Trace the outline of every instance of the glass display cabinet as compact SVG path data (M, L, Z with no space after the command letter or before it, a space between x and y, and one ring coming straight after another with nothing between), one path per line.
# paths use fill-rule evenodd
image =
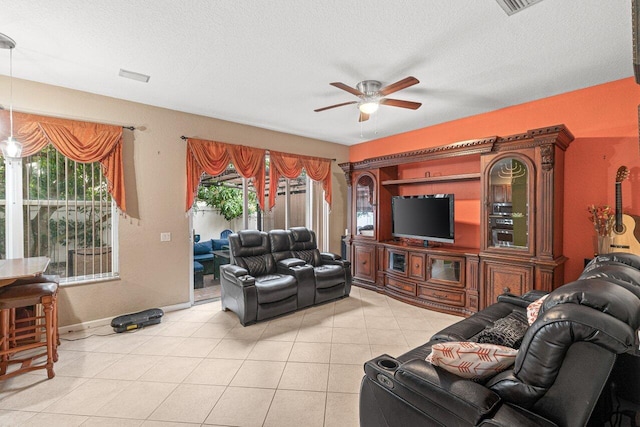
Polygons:
M487 224L488 230L488 246L492 247L507 248L528 249L530 243L529 224L530 213L529 208L529 169L525 162L513 157L507 157L498 161L492 166L488 175L489 198L488 203L489 211Z
M356 226L355 235L360 236L375 237L375 181L374 177L368 174L363 174L358 178L355 189L355 215L354 222Z

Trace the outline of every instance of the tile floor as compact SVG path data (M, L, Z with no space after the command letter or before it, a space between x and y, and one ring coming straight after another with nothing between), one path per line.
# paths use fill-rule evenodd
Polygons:
M166 313L161 324L128 333L114 334L110 327L97 328L86 332L63 335L54 379L47 381L44 369L0 382L0 425L21 426L259 426L337 426L341 427L358 426L358 395L364 362L383 353L397 355L428 340L430 335L461 318L417 308L354 286L348 298L247 327L241 327L234 313L221 311L219 302L197 305L189 309Z

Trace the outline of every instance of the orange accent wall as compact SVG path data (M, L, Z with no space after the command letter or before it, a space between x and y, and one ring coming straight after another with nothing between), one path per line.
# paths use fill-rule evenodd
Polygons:
M595 234L586 209L589 204L608 204L615 207L615 177L617 169L623 164L631 170L630 178L622 183L623 211L627 214L640 215L640 149L638 129L638 105L640 101L640 88L632 77L619 80L478 115L360 144L350 147L350 161L357 161L372 157L497 135L502 136L521 133L527 130L558 124L565 124L575 137L568 149L565 156L564 253L569 259L565 271L565 282L575 280L583 269L584 259L593 257L593 241ZM457 225L462 218L465 225L472 220L476 205L470 202L473 197L469 194L467 203L456 204Z

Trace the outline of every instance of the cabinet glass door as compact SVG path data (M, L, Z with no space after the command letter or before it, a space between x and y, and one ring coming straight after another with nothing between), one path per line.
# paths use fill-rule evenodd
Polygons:
M529 247L529 186L530 173L526 164L516 158L509 157L500 160L494 164L490 171L489 178L489 211L488 232L489 246L497 247L525 249Z
M355 210L356 232L356 236L364 236L375 237L375 209L374 194L375 188L373 176L366 174L359 177L355 190Z

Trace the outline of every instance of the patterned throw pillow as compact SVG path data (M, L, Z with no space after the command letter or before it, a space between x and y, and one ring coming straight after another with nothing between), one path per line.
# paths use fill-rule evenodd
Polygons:
M538 317L539 311L544 301L548 296L548 294L534 301L528 305L527 310L527 318L529 325L532 325Z
M513 364L517 355L517 350L507 347L490 344L484 344L472 342L448 342L433 344L431 353L425 360L448 371L460 377L475 380L481 380L492 377L498 373L507 369Z
M504 318L497 319L492 326L488 326L475 337L472 341L483 343L494 344L518 349L529 326L526 315L522 312L515 310Z

